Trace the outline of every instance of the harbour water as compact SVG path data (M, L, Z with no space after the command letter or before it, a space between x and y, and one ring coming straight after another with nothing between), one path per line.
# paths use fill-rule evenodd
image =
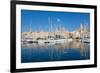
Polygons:
M74 41L66 42L67 43L51 44L53 45L46 43L48 44L40 45L36 44L38 43L28 44L22 44L21 49L21 62L23 63L38 62L42 62L57 61L65 61L80 60L85 60L90 59L90 43L85 43L75 40Z

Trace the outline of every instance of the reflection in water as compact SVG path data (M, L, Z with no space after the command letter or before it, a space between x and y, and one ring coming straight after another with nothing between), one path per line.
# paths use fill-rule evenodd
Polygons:
M52 61L62 61L67 60L65 61L70 60L83 60L90 59L90 43L84 43L74 40L75 41L65 43L63 44L56 44L52 45L46 44L42 45L34 44L22 44L21 55L21 61L22 63L31 62L37 62Z

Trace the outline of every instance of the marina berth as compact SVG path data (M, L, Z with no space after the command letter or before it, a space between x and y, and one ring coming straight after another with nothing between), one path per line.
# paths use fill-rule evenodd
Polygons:
M69 42L71 42L76 39L79 41L86 43L89 43L90 41L90 34L89 29L88 29L84 27L83 28L83 24L80 24L80 28L75 31L71 32L67 31L64 27L55 28L57 29L54 31L52 31L53 27L50 19L49 17L48 20L50 28L48 30L50 31L44 31L42 30L34 32L33 33L32 29L31 25L32 27L31 23L30 26L29 32L23 32L21 33L22 37L21 35L22 39L23 40L21 40L23 44L27 43L28 44L34 44L43 45L48 44L49 45L60 44L61 42L61 44ZM59 21L60 23L60 20ZM61 24L60 25L61 27Z

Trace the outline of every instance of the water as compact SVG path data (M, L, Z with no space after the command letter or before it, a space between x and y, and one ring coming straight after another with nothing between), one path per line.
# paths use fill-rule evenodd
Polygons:
M90 44L88 43L84 43L77 41L71 41L73 42L69 42L62 44L57 44L51 45L47 44L43 45L33 44L22 44L21 53L21 61L22 63L37 62L41 62L56 61L62 61L67 60L65 61L78 60L85 60L90 59Z

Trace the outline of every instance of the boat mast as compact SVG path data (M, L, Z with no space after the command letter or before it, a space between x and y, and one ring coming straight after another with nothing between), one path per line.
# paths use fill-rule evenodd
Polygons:
M50 26L50 17L48 17L48 22ZM50 29L49 27L49 31L50 33Z
M60 36L62 32L61 31L61 25L59 17L57 20L58 24L58 30Z
M49 27L50 25L49 30L49 35L50 37L48 38L51 38L52 26L51 22L50 17L48 17Z
M49 27L50 25L49 32L53 31L52 30L52 23L50 19L50 17L48 17Z
M82 36L80 36L82 40L84 38L84 34L83 31L84 33L84 28L82 22L80 25L80 34Z
M29 27L29 32L32 33L32 22L31 20Z

